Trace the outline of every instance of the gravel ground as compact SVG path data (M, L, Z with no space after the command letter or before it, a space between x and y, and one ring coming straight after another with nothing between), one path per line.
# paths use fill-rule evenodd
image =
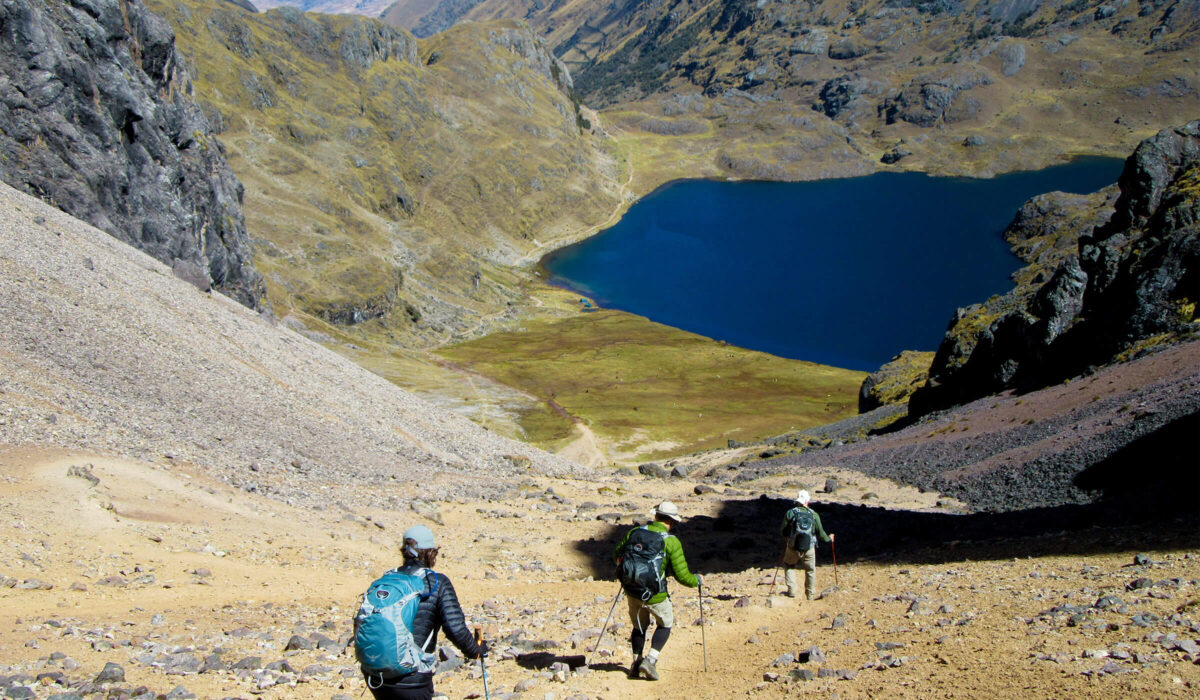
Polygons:
M462 417L434 407L300 335L217 294L205 294L173 275L168 267L97 230L7 186L0 186L0 359L0 443L86 449L158 463L188 461L234 486L300 504L324 504L332 498L351 498L365 504L386 504L372 484L411 481L413 497L445 498L499 494L516 475L531 470L561 476L586 474L578 465L493 434Z
M1196 488L1200 451L1196 428L1200 407L1200 342L1192 341L1037 392L989 397L934 415L895 432L745 466L745 477L791 469L836 466L943 492L983 511L1001 511L1089 503L1120 488L1130 495L1178 499L1194 509L1200 495Z

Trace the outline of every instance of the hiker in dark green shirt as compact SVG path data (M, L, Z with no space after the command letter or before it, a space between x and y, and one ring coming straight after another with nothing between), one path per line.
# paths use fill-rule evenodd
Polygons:
M694 588L703 585L703 577L690 572L679 539L669 533L671 527L681 521L677 506L665 500L655 508L655 522L629 530L617 545L614 555L622 585L626 593L630 618L633 628L630 639L634 657L629 676L659 680L656 664L660 652L669 638L674 619L672 603L666 588L666 575L672 575L680 584ZM652 617L657 625L651 640L651 650L643 656L646 633Z
M805 574L805 592L808 601L816 598L815 555L816 537L827 543L834 541L834 535L827 535L823 528L819 515L808 507L810 496L806 490L800 490L795 500L796 506L789 510L785 515L780 531L787 539L783 562L788 596L795 598L798 594L796 571L797 565Z

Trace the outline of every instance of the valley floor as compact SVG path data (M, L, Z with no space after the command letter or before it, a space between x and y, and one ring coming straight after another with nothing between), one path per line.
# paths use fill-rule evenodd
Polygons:
M345 644L357 598L373 578L395 563L399 533L418 521L433 527L442 549L441 570L452 578L471 623L481 625L494 651L488 662L492 697L679 698L777 697L814 693L853 697L1194 697L1200 688L1200 555L1193 524L1179 522L1002 539L859 557L851 537L838 538L843 558L834 574L827 547L819 549L821 600L801 603L769 595L780 543L770 523L796 487L780 477L699 491L693 482L611 474L590 480L527 476L517 498L437 503L436 523L411 512L362 508L350 491L332 489L323 510L298 509L209 479L203 471L85 454L11 447L0 450L0 679L10 697L48 697L68 690L83 695L109 687L176 697L359 698L366 690ZM703 632L697 591L672 585L678 623L660 662L659 683L626 679L628 625L622 602L589 669L581 667L618 592L607 559L617 537L663 498L673 499L689 519L678 530L692 567L707 576ZM862 504L867 492L881 528L899 511L951 511L939 495L860 476L801 469L791 477L819 482L836 475L847 485L833 494L816 493L816 503ZM437 689L451 698L483 697L477 662L438 674ZM109 663L121 667L125 679L105 686L93 682ZM800 663L787 658L815 648L825 660ZM826 529L838 533L837 519L827 516Z

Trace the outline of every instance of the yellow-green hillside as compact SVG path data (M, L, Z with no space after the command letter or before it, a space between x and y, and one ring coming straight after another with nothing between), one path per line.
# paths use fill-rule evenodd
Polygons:
M601 449L614 461L631 462L726 446L729 440L750 441L835 421L856 414L857 394L865 373L788 360L736 347L654 323L638 316L605 310L579 316L531 321L516 329L439 350L439 354L460 365L541 399L547 408L527 412L520 422L530 442L557 449L576 437L572 421L582 422L597 438Z
M581 316L570 295L541 285L530 271L543 251L613 223L633 195L661 184L668 169L656 166L656 145L632 137L620 145L605 129L593 129L569 96L567 73L525 27L508 21L468 25L422 40L362 17L313 15L285 9L256 15L216 0L151 3L175 26L180 47L193 63L196 96L218 123L231 165L244 183L247 224L255 243L255 263L268 281L269 299L286 322L383 376L468 415L494 430L554 448L575 442L583 426L592 426L605 460L674 454L822 423L851 413L860 375L735 349L628 315L607 312ZM498 330L508 331L445 352L469 371L427 354L429 348ZM647 164L647 176L633 182L633 162Z
M982 175L1043 167L1075 154L1125 155L1141 140L1159 129L1190 120L1200 111L1200 66L1194 58L1200 45L1200 6L1195 3L1123 3L1083 0L1014 3L1009 0L815 0L795 3L711 0L664 3L503 0L480 0L461 15L467 19L519 17L531 24L570 66L582 99L637 139L639 152L654 153L656 160L633 158L634 165L651 165L668 179L700 174L742 178L792 180L844 176L877 169L899 169L960 175Z
M370 18L308 14L288 9L255 14L218 0L153 1L149 4L176 28L178 44L194 65L196 97L223 128L219 136L244 187L247 227L256 242L255 263L268 281L269 298L278 313L332 322L352 338L417 348L481 328L481 322L522 303L521 272L512 265L560 239L573 238L607 220L622 202L622 176L608 140L582 129L556 63L527 29L513 23L465 26L423 42Z

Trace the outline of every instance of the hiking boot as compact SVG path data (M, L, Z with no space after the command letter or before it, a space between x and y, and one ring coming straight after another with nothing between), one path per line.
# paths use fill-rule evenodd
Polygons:
M648 658L642 660L638 667L638 675L649 680L655 681L659 680L659 675L657 671L655 662Z
M639 656L634 659L629 670L628 675L629 679L635 679L639 677L639 667L643 660L643 657Z

